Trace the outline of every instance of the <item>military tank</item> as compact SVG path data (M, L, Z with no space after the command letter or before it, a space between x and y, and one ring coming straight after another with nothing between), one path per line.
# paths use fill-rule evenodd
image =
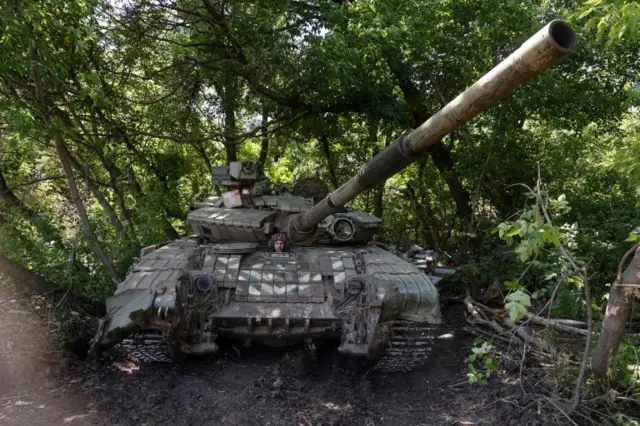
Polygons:
M336 342L339 354L368 359L378 371L407 372L426 363L433 341L433 329L441 322L438 292L432 275L411 261L373 242L374 233L382 226L382 219L346 206L355 197L404 169L445 136L574 49L577 39L569 24L554 19L493 69L416 129L404 134L370 161L341 187L314 200L313 195L274 188L260 172L255 162L236 162L212 169L212 184L228 187L229 191L195 205L186 218L195 235L143 249L114 295L106 301L107 312L92 342L91 351L96 354L116 346L129 349L143 358L166 361L218 352L220 339L236 340L248 345L254 342L279 346L300 344L311 349L315 343L327 340Z

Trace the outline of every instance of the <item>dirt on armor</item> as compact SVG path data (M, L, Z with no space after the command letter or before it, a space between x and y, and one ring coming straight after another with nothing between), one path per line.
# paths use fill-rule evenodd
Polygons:
M444 322L437 331L435 344L428 365L412 373L400 374L374 373L361 368L343 370L344 363L336 363L331 350L321 351L314 365L308 366L300 352L270 349L230 350L226 355L179 364L138 364L128 361L84 360L74 359L64 352L40 349L34 343L47 336L43 332L37 339L32 326L27 333L24 324L35 320L26 316L15 322L16 311L25 313L25 305L0 296L0 384L0 425L158 425L447 425L526 425L561 424L558 417L533 404L526 405L520 379L520 365L492 377L487 386L468 385L466 360L475 337L462 330L465 323L463 306L456 304L443 307ZM24 356L15 356L17 343L21 345ZM533 367L529 374L534 381L538 375Z

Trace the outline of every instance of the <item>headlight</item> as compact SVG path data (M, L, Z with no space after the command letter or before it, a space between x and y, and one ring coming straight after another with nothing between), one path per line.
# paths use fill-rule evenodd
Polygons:
M200 275L195 281L195 283L198 290L202 292L206 292L210 291L213 287L213 279L207 275Z
M346 241L350 240L353 236L355 232L355 228L351 221L344 218L340 218L333 223L331 227L332 234L340 241Z
M364 288L364 283L360 280L356 278L349 280L346 285L346 292L351 295L356 295L360 293Z

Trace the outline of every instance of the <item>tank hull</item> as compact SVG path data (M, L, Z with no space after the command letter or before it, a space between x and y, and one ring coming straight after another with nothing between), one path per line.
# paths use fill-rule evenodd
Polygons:
M113 297L107 300L108 313L94 342L94 352L125 344L139 346L139 341L168 346L174 358L215 352L218 338L236 340L245 344L257 343L273 346L283 346L325 340L336 341L340 352L377 361L388 355L392 335L398 335L398 321L414 327L412 339L430 341L431 337L426 331L440 322L440 314L437 288L426 274L407 261L377 246L368 244L340 247L301 247L281 254L256 244L205 244L194 236L151 248L135 263ZM424 355L420 362L426 361L426 343L416 349ZM410 344L403 342L407 355L411 352Z

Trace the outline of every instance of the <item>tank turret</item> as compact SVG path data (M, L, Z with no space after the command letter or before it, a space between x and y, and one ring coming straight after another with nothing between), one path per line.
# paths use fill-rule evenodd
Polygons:
M219 339L275 345L300 345L312 352L316 342L333 341L340 354L367 358L377 370L399 372L418 368L426 362L434 340L433 329L441 321L436 272L453 273L455 269L440 268L436 257L415 246L404 256L371 241L376 230L382 226L381 219L346 206L359 194L403 170L440 139L575 48L575 35L568 23L552 21L486 75L415 130L405 134L365 165L353 178L330 194L324 185L296 185L292 191L273 187L254 162L236 162L212 170L212 183L228 190L197 205L187 216L196 235L145 248L106 304L107 312L91 345L94 354L116 346L142 359L169 360L217 352Z
M240 242L264 244L268 242L272 234L287 230L288 222L292 216L305 212L312 208L318 196L326 197L326 185L313 178L306 178L290 192L282 188L274 188L269 179L259 174L257 163L249 161L243 162L232 162L229 166L212 167L212 184L230 188L218 197L212 197L196 206L188 215L187 221L197 235L206 240L219 243L228 242ZM318 243L333 244L357 243L372 240L375 232L382 226L382 219L346 206L333 211L315 226L314 241Z

